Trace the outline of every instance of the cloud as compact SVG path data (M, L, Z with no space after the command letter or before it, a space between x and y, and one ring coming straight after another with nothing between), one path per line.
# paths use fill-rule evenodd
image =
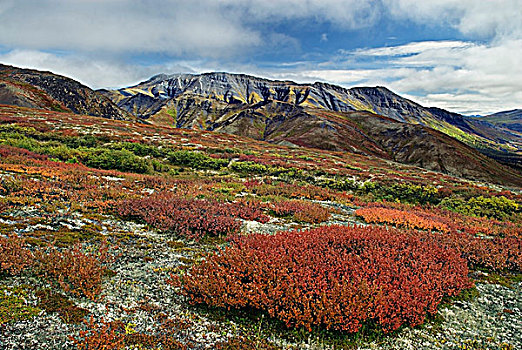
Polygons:
M385 85L400 94L409 96L414 100L425 105L442 107L465 114L481 113L486 114L498 111L521 107L522 95L522 66L518 63L522 55L522 39L482 44L459 41L419 42L396 46L354 50L341 52L341 56L329 62L324 62L321 66L329 68L322 70L305 69L296 75L307 77L317 77L349 87L355 85ZM350 69L346 67L362 65L369 60L370 60L374 69Z
M129 86L149 78L159 72L171 73L186 72L200 72L204 67L200 61L179 61L164 65L145 66L125 63L124 61L113 59L102 59L94 57L75 55L61 55L33 50L15 50L0 55L0 62L20 67L33 69L46 70L75 79L92 88L118 88L124 86Z
M100 0L28 0L19 2L0 13L0 43L8 47L42 50L54 50L119 53L117 54L151 52L178 55L203 55L207 57L222 57L231 55L261 44L262 40L259 32L246 27L236 18L219 9L219 2L208 0L179 1L171 0L164 1Z
M1 0L0 8L0 62L32 68L49 70L75 78L92 87L120 87L135 83L161 72L203 72L215 70L249 73L279 79L289 79L301 82L324 81L348 86L359 85L385 85L424 104L448 107L457 112L481 111L485 113L511 108L520 108L522 85L522 19L520 0L440 0L434 1L400 0L196 0ZM427 40L388 47L374 47L326 52L321 50L334 48L334 34L357 32L361 35L366 28L378 30L383 18L388 22L407 21L434 31L448 25L460 32L459 39L439 41ZM305 40L311 40L317 48L302 53ZM280 62L286 56L295 57L299 62ZM397 32L397 43L404 40ZM255 61L262 56L265 62ZM309 36L316 29L321 31Z
M382 13L382 8L378 1L366 0L285 0L267 0L263 1L253 0L221 0L235 10L246 14L246 20L275 22L293 19L313 19L318 22L326 22L331 23L339 28L348 29L362 28L374 24L380 17Z
M0 45L9 48L40 50L53 50L95 52L118 54L161 53L173 56L209 57L213 58L239 56L253 49L265 49L273 44L274 35L285 36L273 29L273 25L283 21L308 19L320 22L329 22L343 28L358 28L372 24L379 15L379 10L373 6L371 0L310 0L303 2L299 0L276 1L220 0L193 0L189 1L177 0L32 0L8 1L0 7Z
M384 4L395 18L405 18L420 24L446 24L452 26L465 35L478 38L494 38L498 39L507 38L522 38L521 4L520 0L490 0L486 1L468 0L445 0L429 1L407 0L383 0Z
M472 43L459 41L425 41L421 42L414 42L399 46L383 47L368 49L360 49L355 51L355 55L378 56L396 56L417 55L424 52L430 51L435 52L442 49L459 49L468 47L473 45ZM344 51L345 54L350 52Z

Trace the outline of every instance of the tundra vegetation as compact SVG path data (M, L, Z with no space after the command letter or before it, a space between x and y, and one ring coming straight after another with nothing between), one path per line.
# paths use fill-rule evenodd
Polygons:
M229 135L78 116L65 113L0 106L0 343L7 340L9 330L33 322L60 322L67 325L67 334L60 334L66 347L84 349L188 349L209 346L219 349L263 349L298 348L306 341L333 348L350 348L392 337L405 328L437 326L439 307L477 294L476 283L498 283L511 287L519 282L522 266L522 224L520 191L466 180L361 155L281 146ZM490 344L507 349L516 345L494 340Z

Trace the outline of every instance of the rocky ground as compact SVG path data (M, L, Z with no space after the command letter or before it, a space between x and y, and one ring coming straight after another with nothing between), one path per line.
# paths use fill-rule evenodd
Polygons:
M10 225L19 231L35 230L42 227L55 228L66 226L74 229L89 224L98 228L100 232L119 245L118 258L111 268L112 272L105 280L103 288L103 298L95 302L84 299L69 297L77 306L85 309L97 319L120 322L125 328L126 334L153 334L161 329L164 319L172 320L171 335L190 349L212 349L237 337L243 337L248 333L257 344L271 344L277 348L312 349L356 348L361 349L522 349L522 283L500 284L477 282L475 297L450 302L440 307L438 316L421 327L404 328L388 336L358 335L344 338L334 335L284 331L276 322L259 317L247 317L238 313L191 306L167 281L171 273L198 261L204 252L226 243L222 241L209 241L199 244L178 240L174 237L156 232L143 225L119 220L109 216L101 216L97 219L83 217L79 214L62 213L49 221L35 224L33 219L39 217L38 211L27 209L16 213L8 220L2 219L2 225ZM35 296L35 290L48 287L44 282L28 275L2 279L3 294L16 293L24 300L25 306L36 308L38 314L33 318L0 325L0 349L10 350L21 349L74 349L70 335L77 334L80 327L68 323L56 313L46 312L39 307L39 298ZM269 223L245 222L243 232L276 232L283 229L301 227L294 223L274 218ZM353 208L323 201L323 205L336 207L337 212L327 224L337 223L348 224L358 221L352 216ZM477 273L477 278L484 277L484 273ZM130 348L142 348L138 345Z

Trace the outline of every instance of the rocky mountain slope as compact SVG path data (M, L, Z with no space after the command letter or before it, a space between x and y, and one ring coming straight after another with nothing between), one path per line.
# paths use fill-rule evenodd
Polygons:
M492 124L493 125L509 129L515 132L522 133L522 109L516 109L514 110L505 111L499 112L479 119Z
M461 176L473 177L484 171L489 174L496 173L495 168L507 173L513 172L466 146L470 146L489 156L515 165L522 158L517 154L522 148L522 136L491 124L435 108L427 108L399 96L384 87L347 89L326 83L300 84L288 81L275 81L244 75L221 73L208 73L199 75L182 74L178 75L158 75L135 86L114 91L101 91L126 111L155 124L219 131L282 144L312 147L331 150L356 152L424 167Z
M101 94L72 79L51 73L27 69L22 69L0 64L0 104L4 104L57 111L64 111L95 116L100 116L113 119L134 119L131 115L117 107L114 103Z

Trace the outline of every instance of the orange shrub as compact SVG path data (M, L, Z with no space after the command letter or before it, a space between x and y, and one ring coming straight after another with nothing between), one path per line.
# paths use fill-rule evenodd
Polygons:
M14 235L6 238L0 236L0 271L12 275L18 275L25 269L32 265L33 255L25 246L25 240Z
M427 314L434 314L444 295L456 295L463 289L471 286L466 262L458 252L432 239L422 239L394 230L372 227L329 226L303 231L280 232L274 235L255 234L236 238L233 245L209 256L199 264L192 267L187 274L172 277L172 283L181 287L182 293L188 297L191 303L200 303L229 308L253 308L266 311L270 316L280 319L290 327L303 327L322 326L326 328L354 332L358 331L364 323L373 321L387 331L394 330L404 324L417 325L423 322Z
M368 207L355 210L355 215L362 217L367 223L382 223L391 224L398 227L402 227L412 229L435 230L443 232L449 232L450 228L443 220L443 219L434 215L430 216L420 214L416 212L394 209L378 207Z
M87 321L86 324L87 330L80 331L78 337L71 336L69 337L78 350L117 350L122 349L126 346L124 342L125 338L123 334L116 332L109 322L106 322L102 319L99 323L95 323L92 314L88 323Z

